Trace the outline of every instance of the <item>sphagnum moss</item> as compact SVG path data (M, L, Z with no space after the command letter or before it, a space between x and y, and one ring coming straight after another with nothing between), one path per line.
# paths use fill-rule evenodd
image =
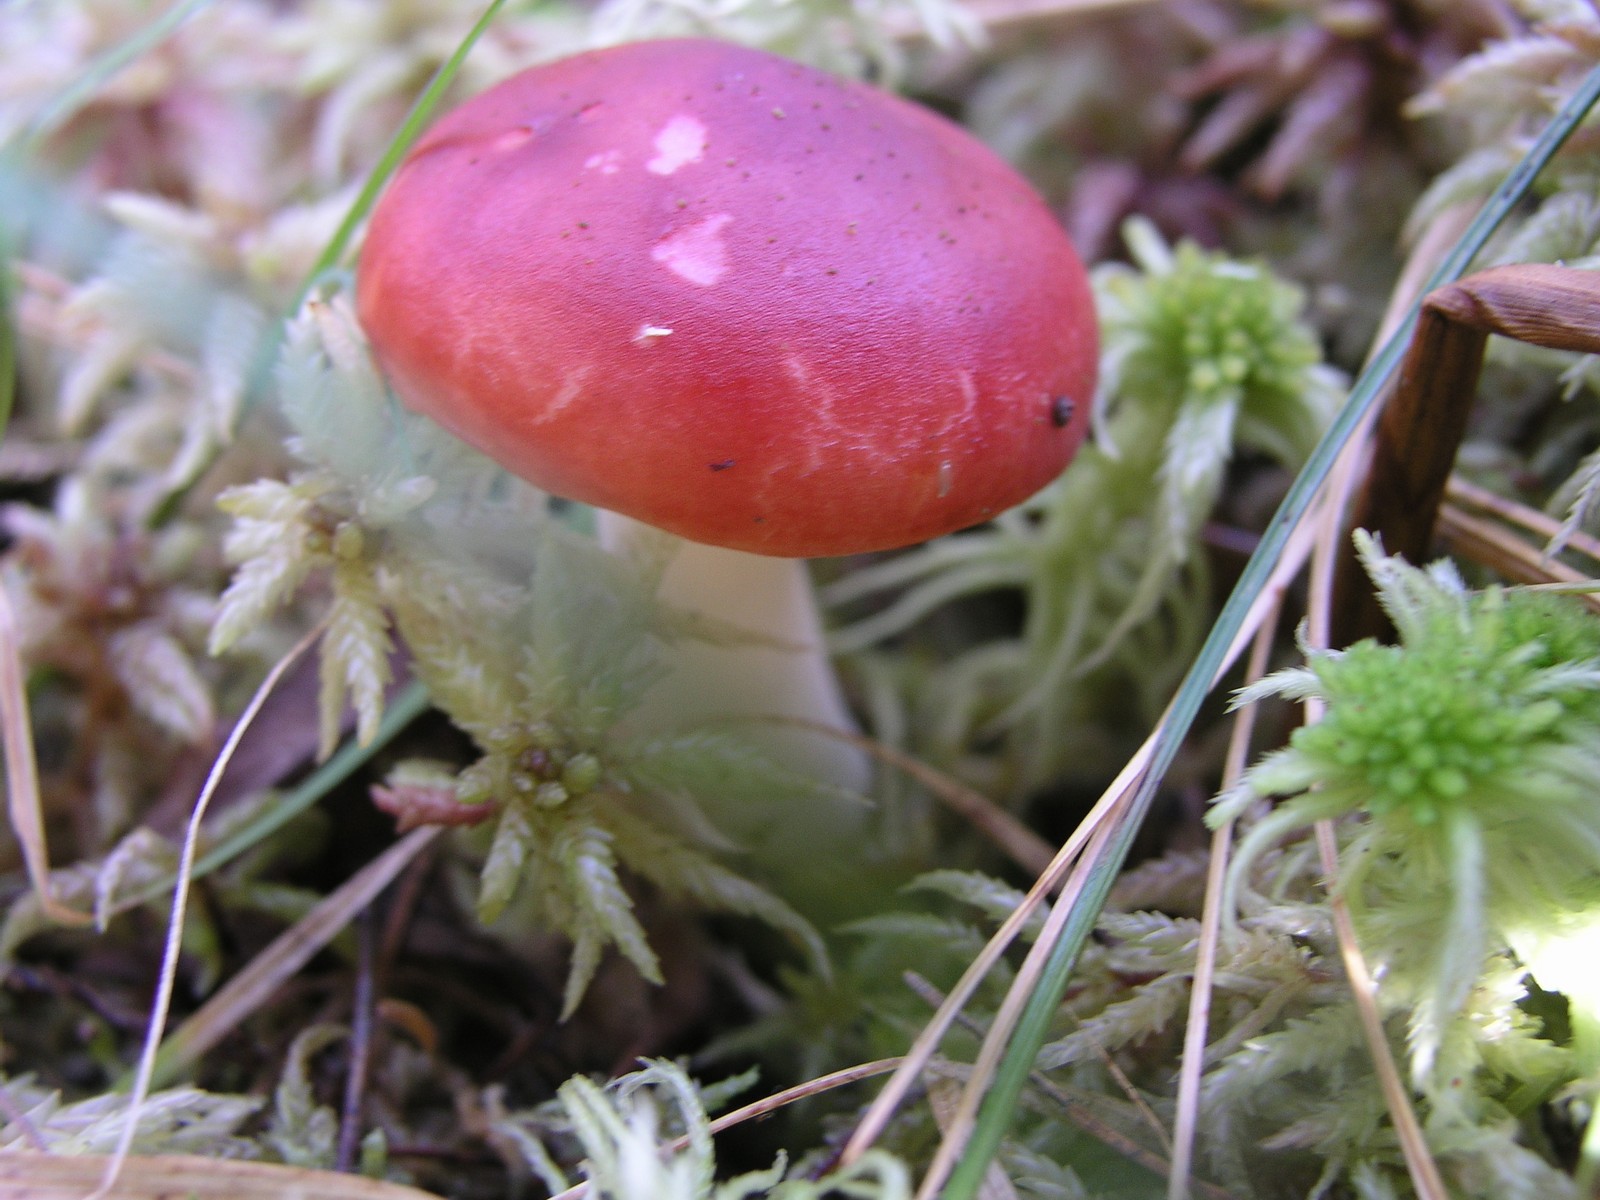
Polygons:
M1401 637L1397 646L1367 640L1341 651L1310 651L1308 666L1277 673L1242 693L1241 701L1276 696L1320 700L1326 712L1254 766L1209 814L1213 825L1237 818L1263 796L1289 797L1245 834L1227 878L1230 913L1267 849L1285 834L1323 819L1347 818L1338 885L1362 920L1363 947L1381 977L1389 1009L1409 1008L1413 1078L1428 1093L1445 1086L1432 1069L1448 1027L1493 959L1515 951L1526 930L1562 928L1582 920L1600 897L1592 879L1600 861L1600 813L1592 802L1600 775L1600 622L1570 601L1545 594L1497 588L1473 593L1447 564L1421 570L1387 557L1363 536L1360 550ZM1595 1020L1594 996L1569 996L1576 1026Z

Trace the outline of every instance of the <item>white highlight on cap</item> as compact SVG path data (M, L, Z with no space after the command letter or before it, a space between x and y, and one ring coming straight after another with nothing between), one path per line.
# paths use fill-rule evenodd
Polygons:
M668 177L684 166L701 160L707 145L707 130L702 122L684 113L672 117L657 134L653 144L657 153L646 165L648 171Z
M666 267L688 282L705 287L714 286L729 270L727 250L721 231L732 220L731 213L716 213L676 231L658 242L651 252L652 259Z

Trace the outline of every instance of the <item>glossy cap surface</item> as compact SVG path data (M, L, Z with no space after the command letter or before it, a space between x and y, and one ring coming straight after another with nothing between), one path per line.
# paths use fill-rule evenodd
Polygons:
M549 492L609 508L698 541L779 556L835 555L903 546L985 520L1036 491L1063 469L1085 432L1097 355L1092 303L1081 264L1054 217L1012 168L955 125L913 104L771 55L707 39L635 43L577 56L524 72L457 108L420 139L375 210L360 264L358 310L379 360L403 400Z

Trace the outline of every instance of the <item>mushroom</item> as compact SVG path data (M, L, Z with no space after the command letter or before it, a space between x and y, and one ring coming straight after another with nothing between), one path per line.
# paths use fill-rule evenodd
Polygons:
M890 550L982 522L1033 493L1062 471L1085 432L1098 346L1086 274L1057 220L1014 170L957 126L914 104L766 53L708 39L628 43L532 68L472 99L441 120L416 144L374 212L359 266L358 313L380 363L402 400L548 492L599 507L603 540L626 546L629 518L687 539L662 584L667 601L749 629L773 648L695 647L647 700L678 721L729 713L801 717L853 728L825 654L802 558ZM851 748L811 739L798 764L848 788L865 784L865 760Z

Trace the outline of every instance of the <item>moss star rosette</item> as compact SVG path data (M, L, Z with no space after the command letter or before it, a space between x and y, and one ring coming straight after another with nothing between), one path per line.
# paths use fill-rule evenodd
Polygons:
M1471 592L1448 563L1421 570L1383 555L1371 539L1358 534L1359 550L1401 638L1396 646L1366 640L1341 651L1309 651L1307 666L1277 673L1239 694L1239 704L1270 696L1323 702L1323 718L1296 731L1288 746L1261 759L1211 811L1213 826L1238 817L1263 796L1290 797L1246 832L1230 868L1224 912L1234 914L1249 874L1276 841L1321 819L1362 818L1347 824L1338 883L1358 917L1363 940L1391 1003L1409 1006L1413 1075L1425 1088L1449 1023L1494 955L1515 954L1545 987L1572 987L1553 983L1559 933L1582 930L1600 913L1600 811L1593 802L1600 775L1600 621L1564 597L1496 587ZM1589 984L1584 995L1568 994L1580 1058L1600 1052L1600 990Z

